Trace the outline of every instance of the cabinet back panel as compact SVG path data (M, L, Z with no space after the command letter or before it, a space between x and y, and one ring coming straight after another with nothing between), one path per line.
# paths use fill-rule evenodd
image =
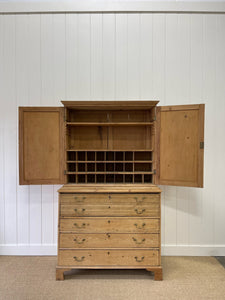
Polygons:
M108 112L106 111L97 111L91 110L93 111L85 110L75 110L69 109L69 111L67 121L74 122L107 122Z
M69 142L69 146L68 144L69 149L91 149L95 150L100 149L107 149L107 129L106 127L94 126L82 127L84 126L78 126L74 127L69 128L69 137L70 135Z
M114 126L116 127L112 127L112 141L113 149L118 149L125 150L129 149L132 150L147 149L147 145L149 142L149 146L151 149L150 140L150 136L147 138L149 139L148 143L146 142L147 136L147 131L145 126L134 126L124 127Z

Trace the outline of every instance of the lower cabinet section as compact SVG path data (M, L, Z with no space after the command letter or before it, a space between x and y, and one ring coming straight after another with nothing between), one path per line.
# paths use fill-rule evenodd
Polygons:
M56 279L60 280L64 280L64 272L72 269L87 268L109 268L138 269L142 268L154 272L154 276L155 280L162 280L160 226L161 221L160 216L160 189L152 185L145 188L145 192L138 186L132 186L137 192L140 188L141 193L131 192L129 187L124 186L121 193L118 192L118 187L106 185L102 185L101 187L85 185L85 193L79 193L79 187L74 185L69 187L63 186L59 191L59 209L58 232L58 264L56 268ZM80 187L83 192L84 187ZM95 194L93 188L97 190Z
M99 250L59 250L59 265L76 266L121 266L126 266L128 265L137 267L140 266L159 266L159 250L152 250L148 249L144 250L137 250L133 249L127 250Z

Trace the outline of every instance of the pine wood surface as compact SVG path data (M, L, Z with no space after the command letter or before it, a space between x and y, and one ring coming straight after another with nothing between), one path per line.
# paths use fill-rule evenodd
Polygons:
M83 234L77 233L76 234L70 233L60 233L59 247L60 249L65 248L107 248L160 248L160 235L155 233L156 234L142 233L134 233L130 234L124 233L120 234L110 233L100 234L102 233L96 234L89 234L81 233Z
M97 249L93 250L89 249L75 250L59 250L58 259L58 265L77 266L109 266L107 265L114 266L144 266L148 265L157 266L159 263L159 255L158 250L146 249L138 249L120 250L122 249L117 250L107 249L108 250Z
M64 183L63 169L64 161L64 150L63 119L63 108L57 107L19 107L19 139L20 173L19 171L20 179L20 184L44 184L46 183L51 184Z
M144 193L161 193L161 189L157 186L152 184L141 185L129 184L87 184L65 184L57 191L60 193L91 193L135 193L139 194Z
M71 232L78 233L82 232L87 233L159 233L159 226L160 220L157 218L148 218L142 217L144 218L130 217L77 217L75 218L61 218L59 221L59 228L60 232Z

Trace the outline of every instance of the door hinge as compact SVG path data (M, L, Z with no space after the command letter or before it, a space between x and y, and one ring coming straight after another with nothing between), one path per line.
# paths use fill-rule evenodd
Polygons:
M200 149L204 149L204 142L200 142Z
M154 176L156 173L156 169L154 169L153 172Z
M65 171L64 169L64 175L68 174L67 173L66 169Z

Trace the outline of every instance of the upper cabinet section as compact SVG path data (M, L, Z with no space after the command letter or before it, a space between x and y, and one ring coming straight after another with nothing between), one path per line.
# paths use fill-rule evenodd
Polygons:
M204 143L204 104L198 105L185 105L179 106L157 107L157 130L156 135L157 139L156 146L157 161L156 178L156 183L164 185L186 186L193 187L203 187L203 165Z
M57 184L64 183L64 176L63 172L64 168L64 153L63 120L63 108L57 107L20 107L19 111L19 174L20 184Z

